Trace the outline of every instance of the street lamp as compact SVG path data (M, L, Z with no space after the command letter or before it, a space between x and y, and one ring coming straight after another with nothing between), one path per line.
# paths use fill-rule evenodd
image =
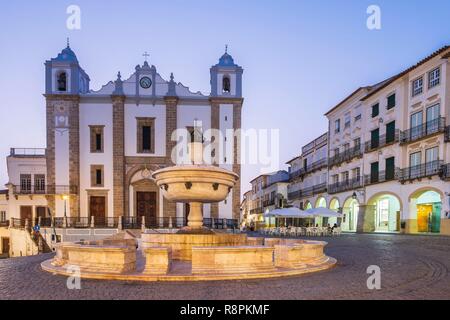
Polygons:
M66 204L68 199L69 199L69 196L67 195L63 195L62 198L64 201L64 218L68 217L67 216L67 208Z

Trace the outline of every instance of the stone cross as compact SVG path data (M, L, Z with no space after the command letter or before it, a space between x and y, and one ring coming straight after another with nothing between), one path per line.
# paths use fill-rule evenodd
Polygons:
M143 55L145 58L146 63L149 56L150 56L146 50Z

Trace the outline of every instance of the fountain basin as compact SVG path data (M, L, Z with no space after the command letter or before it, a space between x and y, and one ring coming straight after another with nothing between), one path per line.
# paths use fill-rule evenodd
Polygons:
M148 233L144 233L141 235L143 248L160 247L167 247L171 248L172 255L172 259L176 260L191 261L192 259L192 247L214 247L237 246L242 246L247 244L247 236L243 234L211 233L212 234L168 234Z
M153 174L157 184L160 187L165 198L171 201L185 203L197 202L202 203L212 203L224 200L239 178L239 176L233 172L215 166L193 165L183 165L162 169L155 172Z

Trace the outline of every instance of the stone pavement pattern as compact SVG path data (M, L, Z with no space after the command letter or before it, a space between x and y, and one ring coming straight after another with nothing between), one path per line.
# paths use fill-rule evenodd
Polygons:
M348 299L450 299L450 237L416 236L373 234L358 234L324 239L329 242L325 252L338 260L337 267L331 270L305 276L267 280L253 280L188 283L137 283L133 282L81 280L81 290L67 290L65 277L52 275L40 269L40 262L50 258L52 254L38 256L0 260L0 299L197 299L201 300L214 299ZM369 290L365 284L369 276L365 271L369 265L377 265L381 268L382 290Z

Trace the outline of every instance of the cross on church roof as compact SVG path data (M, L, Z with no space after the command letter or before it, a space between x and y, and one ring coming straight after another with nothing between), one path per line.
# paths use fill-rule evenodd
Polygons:
M143 55L145 58L146 63L149 56L150 56L146 50Z
M226 44L225 47L225 53L227 53L228 49L228 44Z

